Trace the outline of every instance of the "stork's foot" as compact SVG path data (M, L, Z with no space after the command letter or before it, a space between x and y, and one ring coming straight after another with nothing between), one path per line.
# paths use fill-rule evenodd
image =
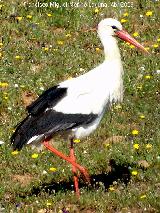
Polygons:
M74 161L72 158L65 155L53 147L49 145L48 141L44 141L43 144L46 148L58 156L65 160L71 164L72 164L72 166L80 171L83 175L88 183L90 183L90 179L89 174L86 168L83 167Z

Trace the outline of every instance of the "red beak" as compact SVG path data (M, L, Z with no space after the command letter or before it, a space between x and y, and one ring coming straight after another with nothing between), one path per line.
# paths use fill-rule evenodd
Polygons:
M116 35L121 39L127 42L128 42L138 48L144 51L145 52L149 53L142 45L129 35L126 31L122 30L120 30L116 32Z

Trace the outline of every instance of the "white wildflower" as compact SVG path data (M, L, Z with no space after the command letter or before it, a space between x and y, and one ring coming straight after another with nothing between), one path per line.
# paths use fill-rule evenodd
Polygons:
M4 144L4 142L0 140L0 145Z

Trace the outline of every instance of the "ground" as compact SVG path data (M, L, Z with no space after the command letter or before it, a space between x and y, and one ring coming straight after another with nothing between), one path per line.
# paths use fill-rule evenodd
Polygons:
M159 212L160 208L160 136L159 125L160 115L158 111L160 96L159 89L160 63L159 65L160 43L159 27L160 17L158 13L160 4L159 0L145 1L124 1L120 3L113 1L103 4L96 0L89 3L82 1L80 3L63 0L55 2L43 0L36 4L35 1L9 1L0 1L1 21L0 44L0 128L0 181L0 212L37 212L41 213L50 212L82 212L86 213L103 212L139 212ZM120 20L126 30L148 49L150 54L146 54L119 40L125 74L124 73L124 103L113 105L111 110L107 112L98 130L92 135L76 145L76 154L78 162L87 168L91 176L92 184L88 186L82 178L80 178L81 199L77 199L74 194L71 168L67 163L45 150L39 153L27 146L20 152L13 152L10 143L10 138L16 126L26 115L26 107L46 89L66 79L77 76L88 71L103 61L103 48L97 35L94 30L101 19L111 17ZM69 152L69 143L57 137L54 143L57 148L65 153Z

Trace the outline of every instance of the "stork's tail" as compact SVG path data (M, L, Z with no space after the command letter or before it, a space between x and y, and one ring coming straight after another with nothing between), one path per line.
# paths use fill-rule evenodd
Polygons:
M35 124L37 120L36 116L28 115L23 121L19 123L16 129L11 138L11 142L14 150L21 150L24 145L33 141L38 141L43 140L44 136L43 134L40 134L40 132L39 128L36 128Z

